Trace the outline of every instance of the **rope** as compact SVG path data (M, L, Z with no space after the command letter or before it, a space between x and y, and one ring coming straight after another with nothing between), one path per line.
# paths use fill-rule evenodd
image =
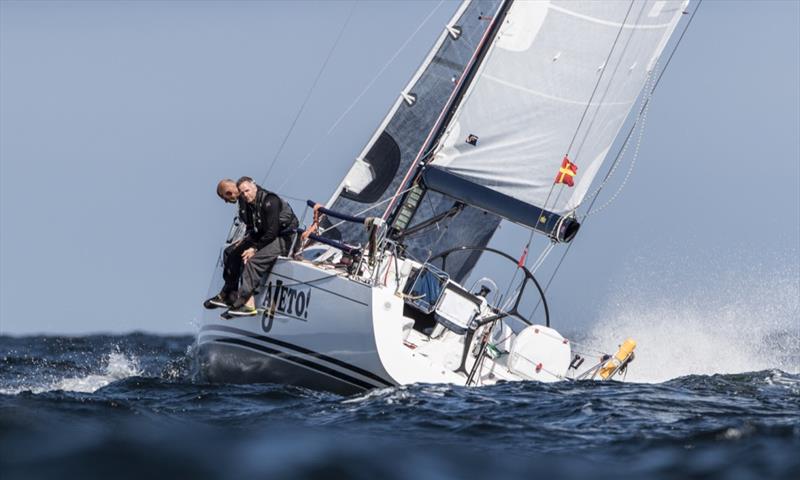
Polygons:
M567 160L575 140L578 134L598 88L607 69L605 67L608 63L615 49L628 18L635 0L631 0L629 7L617 33L604 63L604 67L599 75L576 128L566 152L564 159ZM540 215L532 230L528 241L525 247L526 250L530 248L534 235L534 230L538 227L544 215ZM548 204L556 185L555 181L549 189L548 194L542 207L544 211L548 211ZM552 205L555 206L563 190L563 185Z
M635 1L631 0L631 2L626 13L625 17L622 22L616 36L611 48L605 61L604 66L596 83L581 117L578 125L567 150L566 154L569 154L587 113L591 105L591 103L603 77L607 69L605 67L609 62L623 30Z
M670 53L663 67L651 88L650 92L645 102L640 108L637 118L641 117L642 113L649 107L650 100L661 80L677 50L678 46L681 42L693 20L694 16L701 6L703 0L699 0L697 5L686 24L679 37L674 47ZM627 134L621 151L619 151L609 171L598 189L593 194L586 196L595 196L599 195L601 189L606 183L609 177L614 171L619 160L624 154L630 139L637 125L634 123L629 130ZM597 210L607 207L605 205ZM588 217L588 210L586 215Z
M695 15L702 4L703 0L699 0L697 6L693 11L683 30L671 52L664 66L652 88L649 96L652 96L678 48L690 26ZM544 292L547 292L560 267L574 244L575 240L569 243L544 288ZM589 216L600 192L598 191L590 203L585 217ZM635 126L634 124L629 131L625 141L627 143L634 130ZM535 314L541 303L541 299L534 308L532 312L531 317ZM615 158L614 163L618 161L622 152L621 150ZM610 169L603 181L605 182L610 174Z
M360 216L390 201L392 197L389 197L360 211L354 214L356 216ZM330 226L321 230L321 233L324 233L329 230L334 229L342 224L347 223L343 220L337 223ZM400 193L404 193L412 189L414 187L411 187Z
M618 56L618 60L614 66L609 80L607 83L588 124L583 134L574 156L576 158L582 158L582 151L597 119L600 111L607 96L624 58L625 54L633 39L633 33L631 33L623 45L622 50ZM601 75L611 68L609 64L611 56L611 51L602 67ZM633 24L638 24L644 12L646 4L642 2L642 6ZM562 187L559 191L553 205L558 205L560 198L566 189ZM585 111L584 116L588 113L591 100ZM648 73L647 81L649 82L650 76L653 70ZM649 90L649 84L645 83L645 90ZM573 212L579 207L577 206L572 209ZM599 88L599 79L596 85ZM575 141L577 136L572 139Z
M627 172L615 193L601 206L591 211L592 214L596 214L610 205L619 195L626 185L634 169L639 153L647 118L647 114L649 109L649 101L652 96L652 88L649 93L643 100L644 104L639 116L634 123L634 129L639 123L639 131L633 155ZM630 137L627 137L619 155L618 155L601 184L593 194L593 198L598 196L620 163L616 159L624 157L626 151L629 144ZM650 86L652 79L652 73L648 77L647 85ZM584 222L588 217L590 212L588 210L583 219Z
M340 115L328 130L324 136L318 139L314 146L305 156L293 169L292 173L285 178L279 189L284 188L289 181L293 178L306 162L317 150L339 125L355 106L359 103L361 99L373 86L378 79L382 76L385 71L396 59L426 24L443 3L445 0L440 0L431 11L423 20L416 29L395 52L390 58L373 77L370 81L347 108Z
M270 174L285 146L299 119L314 91L316 86L322 75L334 51L342 37L353 15L357 2L354 1L348 15L316 76L304 100L296 114L290 126L272 160L268 169L261 182L262 184L266 181Z

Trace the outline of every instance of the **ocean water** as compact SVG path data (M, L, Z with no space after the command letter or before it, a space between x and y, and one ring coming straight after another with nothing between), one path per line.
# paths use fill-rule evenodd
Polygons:
M165 337L138 333L118 336L48 337L0 337L0 479L104 477L109 478L412 478L416 479L475 478L800 478L800 377L791 365L742 373L687 375L627 383L569 382L555 384L509 383L479 389L425 384L377 390L349 397L278 385L215 385L203 383L194 372L193 337Z

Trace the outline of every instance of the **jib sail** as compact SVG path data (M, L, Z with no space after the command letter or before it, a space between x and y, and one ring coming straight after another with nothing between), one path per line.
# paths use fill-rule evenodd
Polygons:
M355 161L327 205L331 209L350 214L381 216L392 196L397 192L413 165L436 123L479 45L491 26L493 18L502 2L498 0L463 2L444 29L433 48L402 92L384 120ZM487 244L500 221L500 217L467 206L440 226L434 226L403 238L408 252L424 260L433 251L464 244ZM417 225L453 208L455 201L440 194L431 193L425 196L412 224ZM326 236L352 243L366 243L364 226L344 223L324 232ZM450 270L455 277L461 268L454 264Z

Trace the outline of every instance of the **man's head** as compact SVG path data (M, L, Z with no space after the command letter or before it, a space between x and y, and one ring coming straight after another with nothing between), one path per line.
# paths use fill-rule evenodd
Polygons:
M257 193L257 187L255 183L252 178L244 176L242 177L236 182L236 186L241 195L244 199L246 203L251 204L255 201Z
M231 179L222 179L218 184L217 189L217 193L219 197L228 203L236 203L240 193L236 183Z

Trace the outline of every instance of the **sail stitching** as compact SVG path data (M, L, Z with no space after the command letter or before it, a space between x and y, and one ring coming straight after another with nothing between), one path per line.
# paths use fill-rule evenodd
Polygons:
M508 87L524 92L544 98L564 103L579 105L585 105L587 101L581 100L575 100L558 97L534 90L518 85L489 74L483 74L482 78L487 79ZM636 101L634 100L621 102L593 103L589 106L621 106L628 105Z
M549 9L591 22L603 25L633 30L644 29L663 29L667 28L672 24L671 22L664 24L654 24L650 25L646 24L625 24L625 21L621 24L601 19L578 13L556 5L551 4L547 6Z

